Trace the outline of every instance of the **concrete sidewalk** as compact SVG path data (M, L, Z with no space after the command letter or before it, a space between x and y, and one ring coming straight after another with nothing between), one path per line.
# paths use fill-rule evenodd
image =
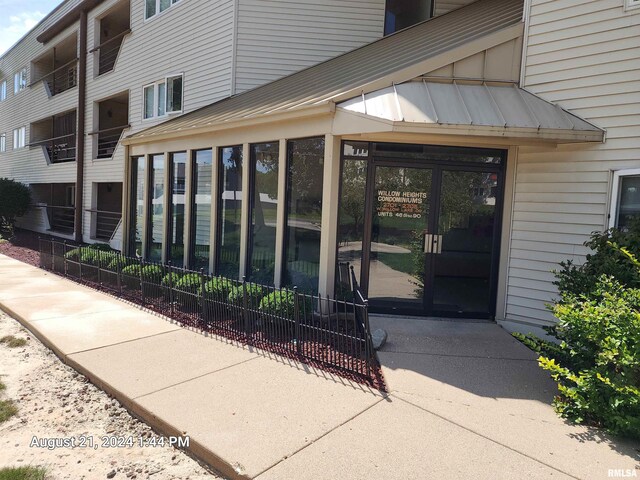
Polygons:
M0 307L25 325L63 359L165 435L190 435L192 453L231 478L296 479L557 478L607 478L609 469L636 469L640 445L611 440L597 431L568 425L558 418L549 406L555 387L537 366L534 355L495 324L403 319L373 319L389 330L389 342L380 356L391 393L385 396L362 386L280 357L186 330L164 318L85 287L0 255Z

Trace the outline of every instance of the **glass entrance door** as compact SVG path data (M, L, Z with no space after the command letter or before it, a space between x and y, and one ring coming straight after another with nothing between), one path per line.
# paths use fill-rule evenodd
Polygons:
M368 285L369 301L373 307L385 310L398 310L421 314L425 309L425 279L427 272L427 255L424 250L424 239L429 230L433 210L432 206L433 172L432 168L421 168L406 166L376 166L374 183Z
M498 169L479 165L471 167L448 167L440 164L422 165L396 162L375 161L372 182L371 223L370 249L362 258L369 261L367 281L370 305L374 310L402 314L457 316L488 318L493 315L495 292L499 230L500 174Z

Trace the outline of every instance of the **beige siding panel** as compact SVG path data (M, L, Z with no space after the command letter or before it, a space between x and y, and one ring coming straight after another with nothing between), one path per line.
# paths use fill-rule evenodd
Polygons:
M623 12L621 0L603 0L595 1L561 0L550 2L532 0L528 45L525 55L524 88L571 111L607 131L605 143L591 146L561 146L555 149L537 150L533 148L520 148L517 169L507 299L507 318L542 324L553 319L544 308L545 296L551 301L556 291L550 271L555 263L568 259L580 264L589 250L583 245L592 231L607 229L611 170L640 167L640 52L640 11Z
M235 93L240 93L307 67L311 66L380 38L383 33L385 0L332 0L321 2L306 0L296 2L277 0L239 0L236 55Z

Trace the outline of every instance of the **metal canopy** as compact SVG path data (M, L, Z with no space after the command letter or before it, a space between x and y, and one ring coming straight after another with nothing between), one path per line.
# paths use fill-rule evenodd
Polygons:
M365 94L337 104L338 108L397 123L467 127L477 127L485 132L516 137L525 135L530 138L534 132L543 139L565 142L591 141L598 142L603 140L604 132L590 123L535 95L513 84L488 85L484 83L466 84L454 82L444 83L424 80L404 83Z

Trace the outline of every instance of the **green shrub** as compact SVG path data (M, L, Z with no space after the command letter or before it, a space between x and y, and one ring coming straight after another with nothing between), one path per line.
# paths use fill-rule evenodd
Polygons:
M228 298L229 292L233 286L233 282L228 279L224 277L215 277L205 283L205 293L210 296L216 299L224 299Z
M28 186L22 183L6 178L0 178L0 231L6 231L12 235L16 218L26 214L31 204L31 192Z
M554 401L554 407L560 415L576 422L600 426L612 433L640 439L640 288L636 279L640 274L640 264L628 248L623 248L602 239L613 238L624 241L628 247L637 248L637 232L610 232L600 236L594 235L589 243L597 249L580 268L565 269L557 274L560 299L551 308L558 321L556 326L548 330L560 343L556 344L531 336L515 335L528 346L540 354L539 363L558 384L559 394ZM600 272L613 272L622 279Z
M245 283L246 287L248 307L250 307L259 305L262 298L265 293L260 285L255 283ZM229 292L228 299L232 304L242 304L244 300L244 294L243 285L239 284L231 289Z
M131 260L119 254L115 253L111 258L106 268L112 271L117 271L119 268L122 269L132 264L133 260Z
M64 255L66 259L74 261L76 261L79 259L80 253L81 252L80 248L75 248L71 250L70 250Z
M172 286L174 289L180 280L182 277L182 275L176 272L170 272L165 275L161 283L163 287L168 287Z
M259 305L259 310L266 313L282 317L294 319L295 313L295 292L291 290L277 290L262 298Z
M200 294L201 290L201 286L202 280L200 274L195 273L191 273L185 275L181 277L174 287L178 290L189 293Z
M561 269L555 272L557 279L555 283L561 295L577 296L590 294L595 290L601 276L605 275L613 277L622 285L635 288L640 288L640 273L617 246L625 249L636 256L640 256L640 218L631 221L628 229L624 231L616 229L611 229L604 232L594 232L585 244L591 251L582 265L576 265L570 260L560 263Z

